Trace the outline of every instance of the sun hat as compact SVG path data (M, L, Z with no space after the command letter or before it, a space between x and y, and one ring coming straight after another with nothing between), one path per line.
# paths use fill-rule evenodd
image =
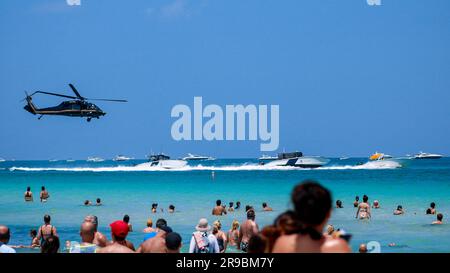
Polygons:
M196 227L195 227L197 231L204 232L211 230L211 226L208 224L208 220L205 218L201 218L198 223Z

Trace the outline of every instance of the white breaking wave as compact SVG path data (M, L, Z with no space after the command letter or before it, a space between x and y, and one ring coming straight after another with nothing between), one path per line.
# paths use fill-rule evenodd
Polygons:
M85 167L63 168L43 168L21 167L12 167L8 169L11 171L48 171L71 172L133 172L156 171L278 171L301 170L359 170L382 169L391 169L400 168L401 164L395 161L385 160L387 161L374 161L359 165L346 165L326 166L313 169L287 166L267 166L255 164L232 165L224 166L204 166L200 165L194 166L187 166L175 169L170 169L154 166L150 166L147 164L142 164L134 166L97 167Z

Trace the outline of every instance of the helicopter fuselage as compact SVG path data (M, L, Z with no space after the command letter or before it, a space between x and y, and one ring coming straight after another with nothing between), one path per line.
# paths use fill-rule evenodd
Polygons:
M102 111L99 107L92 103L87 102L78 100L65 101L58 105L54 107L40 108L35 107L31 101L31 97L24 109L33 114L44 115L59 115L66 116L77 117L98 118L105 115L106 113Z

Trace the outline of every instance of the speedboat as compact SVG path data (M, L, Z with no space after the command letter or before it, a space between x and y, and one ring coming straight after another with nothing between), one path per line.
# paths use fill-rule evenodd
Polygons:
M257 159L260 161L267 161L276 160L279 158L276 156L271 156L263 154L262 156Z
M189 155L183 158L182 159L182 160L191 161L208 160L215 160L215 158L206 156L196 155L189 153L187 154Z
M166 169L176 169L184 167L188 164L186 160L174 160L170 159L170 157L166 155L161 153L162 154L151 155L149 158L149 162L151 167L160 167ZM147 164L149 163L145 163L143 164Z
M102 162L105 160L99 157L88 157L87 162Z
M122 155L118 155L112 160L115 161L128 161L133 159L133 158Z
M438 159L443 157L443 156L439 154L435 154L429 153L421 152L415 155L414 156L415 159Z
M387 154L376 152L370 156L369 159L371 161L382 160L394 158L392 156Z
M328 164L330 160L326 158L318 156L303 156L303 152L292 152L290 153L279 153L277 158L278 159L267 163L263 165L271 167L280 166L287 166L305 168L317 168Z

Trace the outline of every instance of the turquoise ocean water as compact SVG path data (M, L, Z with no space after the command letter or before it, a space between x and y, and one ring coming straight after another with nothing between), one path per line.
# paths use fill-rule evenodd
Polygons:
M143 161L89 163L85 161L68 162L64 161L9 161L0 163L0 224L7 224L12 230L12 245L29 244L28 232L32 228L36 229L41 225L43 214L50 214L62 240L79 240L78 229L85 215L92 214L99 216L99 230L110 237L108 224L129 214L135 231L129 234L129 239L138 246L142 241L146 220L151 217L154 222L161 217L166 219L171 227L182 235L185 251L190 239L190 235L199 218L206 217L211 223L218 218L223 224L223 229L228 231L234 218L240 221L245 219L244 209L221 217L210 216L216 199L221 199L224 203L241 201L243 208L248 203L257 209L256 219L260 226L270 224L277 215L290 207L289 197L293 186L305 179L316 179L331 190L334 200L339 199L345 204L343 209L334 210L330 222L336 227L341 228L354 235L350 244L355 252L361 242L376 241L380 243L382 252L450 252L450 225L448 219L450 212L450 157L434 160L399 160L401 167L396 169L397 164L378 166L357 164L368 160L361 158L351 158L346 160L333 159L326 167L312 170L300 169L270 169L258 165L255 159L228 159L190 163L189 167L182 170L152 170L132 166ZM356 195L362 197L366 193L370 201L379 200L382 208L374 211L372 220L367 222L356 220L352 203ZM425 215L425 211L431 201L436 202L438 211L444 214L444 226L432 226L435 216ZM152 214L150 210L152 203L158 203L160 208L166 209L171 204L176 205L176 213L170 214L163 212ZM51 197L47 203L40 203L38 197L41 185L46 185ZM27 186L31 186L35 199L34 203L24 203L23 196ZM82 203L87 199L93 201L99 196L105 205L86 207ZM406 209L406 215L393 217L392 212L399 203ZM260 212L262 202L266 202L274 208L275 212ZM388 243L395 243L397 247L388 247ZM211 178L214 169L215 179Z

